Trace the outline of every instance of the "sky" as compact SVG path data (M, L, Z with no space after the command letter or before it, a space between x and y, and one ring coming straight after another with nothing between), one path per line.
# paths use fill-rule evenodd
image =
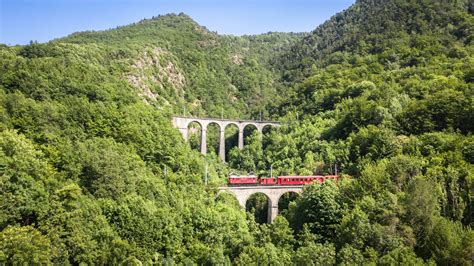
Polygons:
M78 31L93 30L103 30L136 22L142 19L164 14L185 12L201 25L206 26L209 30L224 34L240 35L265 33L271 31L296 32L310 31L336 13L348 8L355 0L57 0L56 0L0 0L0 43L11 45L26 44L31 41L46 42Z

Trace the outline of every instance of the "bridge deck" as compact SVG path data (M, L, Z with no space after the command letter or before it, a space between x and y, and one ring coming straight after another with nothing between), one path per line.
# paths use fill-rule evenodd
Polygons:
M247 186L225 186L219 187L220 190L235 189L281 189L298 188L302 188L305 186L303 185L285 185L287 186L279 185L259 185L255 186L249 185L245 185Z
M248 123L265 123L278 124L282 124L282 122L274 121L260 120L262 121L256 120L251 120L237 119L213 118L209 118L203 117L205 118L198 117L178 116L173 116L173 117L186 119L197 120L219 121L231 122Z

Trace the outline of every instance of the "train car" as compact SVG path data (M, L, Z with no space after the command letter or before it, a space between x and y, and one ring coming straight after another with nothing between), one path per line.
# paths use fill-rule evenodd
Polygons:
M324 176L279 176L277 179L277 184L280 185L302 185L309 184L314 182L318 182L320 183L324 182Z
M275 178L266 178L262 177L261 179L260 177L260 184L265 185L276 185L277 183L277 179Z
M279 176L276 178L267 178L263 177L259 179L256 175L251 175L241 176L231 175L228 179L229 185L272 185L303 185L310 184L314 182L322 183L326 180L338 180L338 175L316 176Z
M330 180L337 180L338 178L338 176L336 175L327 175L326 174L325 179Z
M229 185L251 185L258 184L258 180L257 176L253 175L245 176L238 176L233 175L228 178Z

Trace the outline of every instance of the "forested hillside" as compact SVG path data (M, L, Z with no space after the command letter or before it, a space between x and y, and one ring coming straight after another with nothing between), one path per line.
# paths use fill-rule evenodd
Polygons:
M310 33L272 33L250 36L225 36L209 31L184 14L161 16L105 31L76 33L44 44L34 43L24 46L0 46L0 264L66 264L305 265L417 265L421 264L470 265L474 263L474 47L474 9L472 1L410 0L359 0L347 10L336 15ZM214 153L204 157L185 142L171 124L171 115L184 113L188 115L254 119L257 115L286 122L281 128L273 129L262 137L255 133L248 136L243 150L231 149L226 164L220 163ZM267 177L271 167L274 175L339 173L340 181L306 186L299 198L287 194L282 200L281 215L271 224L260 224L266 216L267 199L260 194L252 198L245 214L232 195L217 192L230 172L254 172Z
M474 184L473 159L474 101L474 47L473 43L474 23L472 3L465 1L407 1L403 0L371 1L361 0L344 12L336 15L293 46L290 51L280 56L281 82L287 86L282 93L285 102L272 112L279 112L291 124L260 138L254 137L241 153L235 149L230 152L230 166L267 175L271 165L275 174L319 174L341 172L349 181L347 186L339 184L334 195L336 202L326 203L326 194L305 195L294 203L284 215L295 232L302 232L306 226L326 248L336 247L336 263L369 264L373 262L372 253L382 257L376 262L380 264L422 264L415 257L442 265L461 264L473 264ZM384 259L389 255L391 262Z
M124 68L125 78L138 90L139 94L156 101L157 105L170 107L176 112L191 114L196 115L221 116L222 111L228 118L256 118L262 111L269 118L268 106L276 104L270 99L277 98L278 78L269 66L269 62L275 55L285 52L302 34L280 33L270 33L261 35L240 37L228 36L221 36L199 25L185 14L170 14L140 21L138 23L100 32L79 32L52 43L71 43L85 45L95 44L106 46L108 55L112 62Z

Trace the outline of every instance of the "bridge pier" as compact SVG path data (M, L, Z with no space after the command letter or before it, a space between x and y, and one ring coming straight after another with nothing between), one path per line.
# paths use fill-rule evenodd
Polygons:
M269 200L267 216L267 223L271 224L276 217L277 217L278 213L278 201L275 203L270 200Z
M262 125L258 125L257 128L257 130L259 134L258 136L261 138L263 137L263 126Z
M207 153L207 128L202 128L201 131L201 154L206 155Z
M239 127L238 140L238 149L242 150L244 146L244 128Z
M219 155L220 159L224 162L226 161L225 154L225 130L224 128L220 128L220 133L219 150Z

